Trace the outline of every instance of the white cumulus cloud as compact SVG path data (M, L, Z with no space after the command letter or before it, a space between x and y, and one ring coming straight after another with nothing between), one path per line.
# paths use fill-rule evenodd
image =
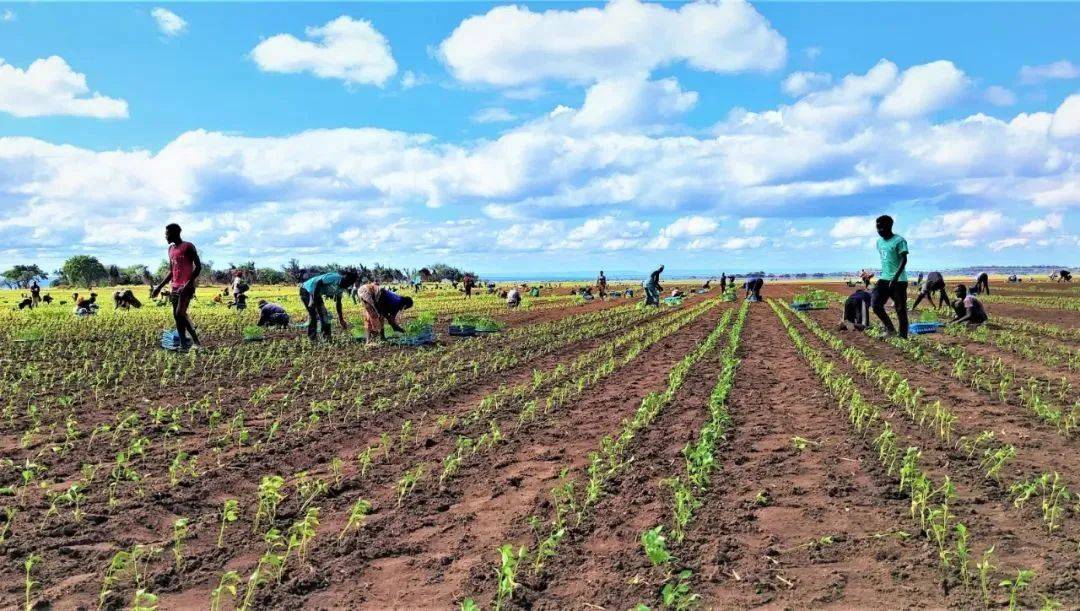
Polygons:
M1021 234L1032 236L1040 236L1052 230L1060 229L1063 225L1064 216L1060 213L1052 213L1042 218L1035 219L1024 224L1020 228Z
M175 37L185 32L188 25L185 20L175 13L167 9L160 7L156 7L151 12L152 17L154 18L161 33L169 37Z
M739 220L739 227L746 232L752 232L760 226L764 219L760 217L746 217Z
M1080 77L1080 67L1078 67L1068 60L1060 60L1052 63L1033 66L1027 65L1022 66L1019 72L1019 78L1022 83L1027 84L1035 84L1050 80L1066 80Z
M309 27L305 29L306 36L313 40L300 40L290 34L278 34L262 41L251 52L252 57L260 69L269 72L292 73L309 72L321 78L339 79L350 85L375 85L381 87L397 72L397 66L386 38L368 20L355 20L348 16L341 16L319 27Z
M880 110L887 117L906 118L922 116L944 108L960 97L968 85L968 77L950 61L940 60L931 63L914 66L904 71L897 86L881 101Z
M832 78L830 74L804 71L800 71L790 74L782 83L781 88L787 94L794 97L800 97L812 91L824 88L831 84Z
M35 60L24 70L0 60L0 111L19 117L34 117L60 115L82 116L97 118L127 118L128 106L124 100L111 98L90 90L85 75L74 71L62 57L52 56L47 58Z
M778 69L786 59L786 40L748 3L742 0L696 1L672 9L658 3L635 0L613 0L606 5L569 10L552 9L537 13L521 5L505 5L465 20L439 45L439 54L454 76L463 82L514 87L551 79L586 83L644 73L675 63L684 63L696 70L723 73Z
M588 89L582 108L573 115L571 122L574 126L593 130L656 126L690 110L697 103L698 93L683 91L675 78L668 78L657 81L651 81L636 77L600 81Z
M996 106L1006 107L1014 105L1018 101L1014 92L1004 87L995 85L987 88L984 93L984 98L990 103Z

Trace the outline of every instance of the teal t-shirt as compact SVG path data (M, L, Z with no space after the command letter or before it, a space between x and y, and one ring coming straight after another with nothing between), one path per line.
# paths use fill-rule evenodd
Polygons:
M321 280L318 291L321 296L329 298L336 298L341 292L341 286L342 276L336 272L330 272L322 275L313 277L304 282L303 286L308 293L314 295L316 284Z
M901 257L909 252L906 240L901 236L894 234L890 239L884 239L879 237L877 241L877 247L881 260L881 270L879 278L884 280L904 282L908 280L906 270L897 277L897 272L901 263Z

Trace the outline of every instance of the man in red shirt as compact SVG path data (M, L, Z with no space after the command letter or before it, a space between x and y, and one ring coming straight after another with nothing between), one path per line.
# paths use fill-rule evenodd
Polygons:
M170 297L181 348L186 344L186 335L190 333L193 348L201 348L194 326L187 314L188 307L195 293L196 279L202 271L201 263L194 244L181 240L181 227L177 224L173 223L166 226L165 237L169 243L168 256L170 271L160 283L153 289L151 297L155 298L165 285L171 281L171 293Z

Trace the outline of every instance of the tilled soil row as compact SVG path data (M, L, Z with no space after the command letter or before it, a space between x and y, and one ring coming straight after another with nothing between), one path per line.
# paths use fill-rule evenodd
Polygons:
M224 468L216 471L214 476L185 481L173 488L165 482L149 487L145 500L125 503L120 510L112 512L96 511L93 503L87 502L88 519L80 526L73 525L67 517L52 520L56 525L28 537L22 533L10 543L6 552L13 557L20 557L26 549L57 549L60 558L44 564L38 579L43 585L48 599L81 598L91 592L84 581L98 581L99 576L82 572L88 569L102 571L113 551L120 547L166 541L173 521L180 516L191 517L196 539L188 544L191 555L206 554L207 567L202 567L203 560L188 563L182 579L164 576L160 582L160 591L179 588L182 582L207 578L228 560L227 552L213 550L213 541L197 535L200 524L208 535L221 504L227 498L253 498L258 480L245 465L257 464L260 472L288 474L315 466L325 468L335 456L341 457L350 471L356 450L367 445L356 438L357 431L386 430L399 425L400 414L376 414L363 420L363 427L351 422L326 428L316 441L300 447L282 434L259 452L222 459ZM535 367L546 368L566 361L602 341L602 337L592 341L575 344L569 351L550 355L539 362L530 362L467 389L452 399L447 409L438 411L451 414L472 409L478 400L499 384L527 379ZM145 472L166 472L167 463L139 465ZM18 595L16 574L11 572L12 598ZM203 525L196 517L204 514L208 518ZM16 563L3 567L12 571Z
M1075 442L1059 435L1056 428L1043 422L1022 406L1011 405L989 397L943 372L914 361L893 347L861 333L836 331L846 343L861 350L869 357L906 376L912 385L925 390L924 399L931 401L939 400L959 417L954 429L976 435L983 430L991 430L999 442L1015 445L1018 454L1009 467L1020 473L1031 475L1044 471L1055 470L1077 480L1080 487L1080 460L1073 448ZM812 312L811 317L826 329L834 322L831 311Z
M764 605L786 608L804 608L834 605L844 608L871 607L882 600L917 600L932 607L947 605L938 577L935 552L919 539L905 540L893 533L911 529L907 500L897 496L894 482L877 465L876 456L851 428L844 413L824 390L766 304L753 304L744 332L744 342L728 408L734 427L719 454L720 465L683 545L672 551L694 573L693 590L701 595L705 607L736 608ZM792 441L797 436L812 442L800 452Z
M525 425L483 462L470 463L441 490L426 488L413 495L402 509L389 509L361 533L356 544L336 550L326 561L336 575L332 585L308 598L306 604L326 607L377 602L381 607L444 608L468 595L486 603L494 589L491 577L497 556L494 549L503 543L528 544L528 539L514 540L536 505L546 502L563 466L582 468L601 437L612 432L648 392L665 387L667 371L715 326L722 312L716 308L642 352L635 361L592 387L587 398L557 410L543 420Z
M919 465L935 482L943 482L948 475L955 486L956 497L950 507L957 519L966 524L971 532L973 548L979 553L990 545L995 547L994 557L1003 579L1021 568L1034 570L1038 576L1031 588L1066 604L1080 603L1080 591L1059 578L1080 573L1080 563L1075 558L1076 543L1068 538L1074 528L1062 528L1051 535L1047 535L1040 515L1029 512L1017 513L1012 506L1006 490L993 480L987 479L976 460L971 460L936 435L932 428L918 426L891 405L874 384L859 374L837 354L799 321L795 325L804 338L836 364L836 371L851 376L864 397L878 405L896 433L900 447L917 446L922 453ZM957 588L955 603L978 601L977 589ZM918 526L909 523L908 530L914 533L918 532Z

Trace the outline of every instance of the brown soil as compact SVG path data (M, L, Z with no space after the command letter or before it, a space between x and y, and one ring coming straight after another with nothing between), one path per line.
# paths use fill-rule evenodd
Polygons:
M534 546L530 515L547 521L563 468L581 481L591 453L636 409L646 394L666 388L668 372L737 304L720 304L653 345L574 401L521 426L515 403L475 422L436 427L435 415L464 416L492 392L531 380L534 370L549 372L629 331L620 329L537 356L434 397L348 420L337 414L314 427L280 435L256 448L216 447L196 422L138 466L149 478L141 498L122 482L117 506L110 509L101 493L85 499L83 523L73 523L68 506L46 520L48 500L37 492L31 507L16 517L12 536L1 546L0 607L22 605L22 562L31 551L41 554L33 597L44 608L96 608L105 567L114 553L139 543L160 545L164 553L150 562L144 587L158 595L161 609L205 608L222 572L234 569L245 582L266 547L251 533L257 487L261 476L309 470L309 476L334 480L328 466L335 457L342 461L341 479L313 504L320 507L318 534L302 563L293 557L280 582L263 586L255 597L255 608L451 608L469 596L488 609L493 599L499 545ZM692 570L690 585L706 608L771 608L972 607L980 603L978 590L942 576L935 547L922 536L892 475L880 467L871 440L859 436L795 347L766 303L751 304L739 353L741 360L728 406L734 425L716 455L719 465L683 542L668 541L678 567ZM696 363L676 397L631 444L626 463L584 521L572 524L555 557L536 575L527 556L511 607L548 609L662 607L659 590L667 575L651 565L641 549L642 531L671 521L671 493L662 481L685 471L682 447L696 437L721 366L715 351ZM997 581L1021 567L1038 573L1024 604L1038 606L1046 595L1073 609L1080 605L1077 516L1069 511L1060 530L1047 534L1036 499L1020 511L1011 506L1006 486L983 477L978 464L886 404L873 383L852 372L840 356L793 319L800 334L853 378L864 395L879 404L904 442L924 450L922 465L935 480L949 473L957 487L956 514L972 531L976 554L994 543ZM1009 469L1019 478L1057 470L1072 488L1080 489L1076 443L1017 406L1000 402L865 335L849 331L843 340L904 375L959 416L956 429L968 434L988 429L1018 451ZM69 456L48 456L53 491L64 491L85 462L112 463L112 445L88 446L84 438ZM478 439L494 423L505 438L492 449L467 458L454 476L439 486L441 463L462 435ZM100 413L87 415L88 422L104 422L126 407L150 410L156 378L100 399ZM398 431L408 419L417 434L360 475L356 456L384 431ZM499 315L516 328L627 303L619 300ZM1070 327L1080 326L1080 314L1009 304L991 304L989 312ZM1051 378L1068 373L956 338L939 338L1003 360L1025 374ZM400 349L384 348L363 355L377 366L362 379L387 386L409 370L391 368ZM283 372L271 371L244 377L219 400L227 413L246 403L252 392ZM162 478L178 448L199 455L201 476L172 486ZM53 451L43 440L24 450L16 433L4 429L0 454L18 464ZM227 529L223 548L216 547L219 509L226 498L241 498L242 519ZM172 566L171 525L180 516L193 518L180 569ZM375 508L362 528L338 538L355 500L368 499ZM398 505L397 482L419 464L427 469L417 488ZM282 531L303 513L292 487L276 518ZM766 284L765 296L789 300L802 285ZM134 590L123 581L105 606L128 607ZM811 317L831 331L840 311L834 306ZM188 390L188 398L212 392L221 380L215 378ZM702 300L694 297L682 309L655 314L671 321ZM461 345L482 354L497 336ZM163 425L147 426L146 433L160 440ZM793 437L810 440L808 449L795 449ZM994 605L1006 602L1002 589L994 588Z

